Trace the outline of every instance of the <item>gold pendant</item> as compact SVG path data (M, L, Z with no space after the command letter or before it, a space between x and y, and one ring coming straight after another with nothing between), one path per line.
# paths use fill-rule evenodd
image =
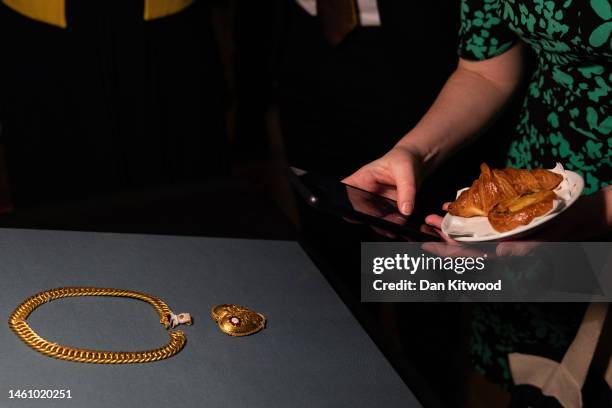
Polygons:
M215 305L211 310L211 317L217 323L220 330L225 333L231 336L247 336L258 332L264 328L266 324L266 320L265 316L261 314L241 306L230 304Z

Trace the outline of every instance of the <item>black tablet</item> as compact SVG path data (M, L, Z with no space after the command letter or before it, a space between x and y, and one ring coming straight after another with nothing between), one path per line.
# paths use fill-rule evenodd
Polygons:
M343 183L336 178L329 176L317 174L291 167L289 176L292 185L301 197L311 206L320 211L347 219L360 222L389 231L416 241L436 241L436 237L419 231L422 223L400 213L394 200Z

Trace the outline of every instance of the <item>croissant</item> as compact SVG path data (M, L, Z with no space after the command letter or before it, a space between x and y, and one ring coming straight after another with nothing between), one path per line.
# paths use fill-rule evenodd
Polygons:
M462 192L456 200L450 204L448 211L452 215L464 217L487 216L493 207L502 201L525 194L542 191L550 191L556 188L564 177L560 175L545 169L537 169L531 170L507 168L502 170L489 168L484 162L480 167L481 173L478 179L474 181L470 188Z
M553 207L553 202L557 195L552 190L543 190L538 192L525 194L505 200L497 204L488 214L488 219L492 227L499 232L504 232L512 230L522 225L527 225L536 217L541 216L549 212Z

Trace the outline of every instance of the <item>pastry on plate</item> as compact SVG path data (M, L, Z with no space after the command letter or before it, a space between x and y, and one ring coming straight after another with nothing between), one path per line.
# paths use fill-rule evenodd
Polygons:
M544 215L553 209L553 202L557 195L552 190L542 190L537 192L529 193L524 194L506 199L495 205L488 214L488 219L492 227L499 232L504 232L512 230L520 226L529 224L534 218Z
M563 179L561 175L542 168L531 170L507 168L503 169L490 169L488 165L484 163L480 165L481 173L478 179L474 181L471 187L461 193L457 199L450 204L448 211L451 215L463 217L488 216L489 212L500 202L523 195L543 191L553 191Z

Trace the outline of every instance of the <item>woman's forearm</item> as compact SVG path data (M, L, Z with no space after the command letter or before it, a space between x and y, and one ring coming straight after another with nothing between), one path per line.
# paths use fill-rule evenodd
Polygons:
M435 167L449 155L476 135L494 119L512 97L520 82L522 71L522 45L517 45L505 53L489 60L474 62L460 60L458 67L448 80L432 106L417 125L398 142L398 146L404 146L418 152L428 167Z

